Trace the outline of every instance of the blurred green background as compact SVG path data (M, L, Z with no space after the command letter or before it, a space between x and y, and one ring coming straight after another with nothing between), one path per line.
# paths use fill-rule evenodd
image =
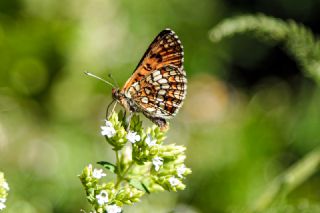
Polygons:
M309 152L317 147L320 141L320 90L311 79L304 77L299 67L281 48L281 44L266 44L246 36L240 36L215 44L209 41L208 33L220 20L240 14L262 12L268 15L303 23L315 33L320 32L319 15L320 2L316 0L187 0L183 1L75 0L0 0L0 166L11 188L5 212L33 213L38 212L78 212L82 209L89 209L85 193L77 176L87 164L103 160L113 161L114 155L100 133L107 105L111 100L111 88L96 80L86 77L82 72L89 71L106 78L110 72L121 86L131 74L149 44L162 29L169 27L178 34L185 48L185 67L188 77L188 93L184 106L175 119L171 121L168 142L187 145L187 166L192 168L193 174L188 177L186 190L178 193L162 193L145 196L140 203L125 209L125 212L184 212L188 213L227 212L245 212L268 187L272 180ZM320 212L320 173L318 171L295 189L269 212Z

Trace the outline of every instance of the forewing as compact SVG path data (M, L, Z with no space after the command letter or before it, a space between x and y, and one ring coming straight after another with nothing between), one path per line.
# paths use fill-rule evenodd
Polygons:
M185 71L175 66L171 65L166 65L164 66L152 71L149 75L139 81L136 82L129 87L128 91L132 99L138 107L147 117L156 118L161 118L168 119L173 117L178 111L181 107L184 99L186 95L187 81Z
M151 44L143 56L136 68L132 76L128 80L125 84L123 88L123 92L129 88L133 84L139 81L152 72L161 68L167 65L172 65L176 67L184 73L183 66L183 47L177 35L173 31L169 29L164 29L166 30L161 31Z

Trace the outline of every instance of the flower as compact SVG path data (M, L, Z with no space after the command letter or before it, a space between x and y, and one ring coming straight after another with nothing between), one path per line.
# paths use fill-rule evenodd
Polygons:
M126 137L130 142L134 144L135 142L140 141L140 134L139 136L136 132L132 132L130 131L127 135Z
M160 157L155 157L154 159L153 157L152 163L154 166L156 171L158 171L163 164L163 159Z
M184 174L186 170L186 166L184 164L180 166L177 168L177 173L178 177L183 178L183 174Z
M149 147L151 147L155 145L156 145L157 140L154 139L153 141L150 134L148 134L145 140L145 141Z
M90 164L87 166L88 170L92 170L92 164Z
M106 176L106 174L102 172L104 171L101 169L94 169L92 176L95 178L99 179L105 176Z
M181 183L180 180L173 176L174 177L171 177L169 178L169 182L172 187L179 185Z
M1 210L7 207L6 206L4 203L0 202L0 210Z
M0 185L0 192L2 188L2 190L5 190L4 193L5 194L1 193L0 194L1 196L5 196L4 197L0 197L0 211L6 208L5 201L6 203L6 193L5 191L9 191L9 187L8 183L4 180L2 178L3 183L2 181L2 185ZM0 175L2 174L1 172Z
M106 207L107 213L121 213L122 209L118 206L114 204L115 205L109 205Z
M109 201L108 196L108 195L107 191L103 190L97 195L96 194L97 201L99 205L102 205L108 202Z
M9 186L7 182L3 182L3 185L2 185L5 190L8 191L10 190Z
M113 137L116 133L116 131L113 126L113 124L109 121L106 120L105 122L105 126L102 126L101 129L101 133L103 136L107 136L109 138Z

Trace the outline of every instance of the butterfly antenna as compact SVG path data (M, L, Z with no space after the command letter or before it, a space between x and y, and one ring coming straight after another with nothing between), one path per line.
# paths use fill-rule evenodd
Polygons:
M108 74L108 76L114 83L117 87L118 89L119 87L119 86L117 82L113 77L112 74Z
M106 80L99 77L89 72L85 71L84 73L89 76L93 77L104 82L114 88L114 85Z

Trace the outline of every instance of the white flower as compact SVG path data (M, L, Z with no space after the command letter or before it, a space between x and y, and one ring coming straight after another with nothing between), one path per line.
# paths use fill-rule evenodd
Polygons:
M153 141L150 134L148 134L147 139L146 137L145 141L149 147L151 147L155 145L156 145L157 140L154 139Z
M92 176L97 179L99 179L105 176L106 176L106 174L102 172L104 171L101 169L94 169Z
M113 126L113 124L109 121L105 120L107 121L105 121L106 125L101 127L101 133L103 136L107 136L109 138L113 137L116 133L116 131Z
M87 166L88 170L92 170L92 164L90 164Z
M6 205L5 204L0 202L0 210L4 209L5 207L6 209Z
M153 157L152 163L154 166L156 171L158 171L163 164L163 159L160 157L155 157L154 159Z
M7 191L11 190L10 189L8 183L4 181L2 187Z
M171 177L169 178L169 182L172 187L179 185L181 183L180 180L173 176L174 177Z
M139 135L135 132L130 132L132 131L128 132L127 136L126 137L130 142L134 144L135 142L140 141L140 135Z
M118 206L114 204L115 205L110 205L106 207L107 213L121 213L122 209Z
M99 193L101 194L96 195L96 198L99 205L102 205L108 202L109 201L108 196L108 195L107 191L103 190Z
M6 198L0 198L0 203L5 203L6 202Z
M184 164L180 166L177 168L177 173L178 177L183 178L183 174L184 174L186 170L186 166Z

